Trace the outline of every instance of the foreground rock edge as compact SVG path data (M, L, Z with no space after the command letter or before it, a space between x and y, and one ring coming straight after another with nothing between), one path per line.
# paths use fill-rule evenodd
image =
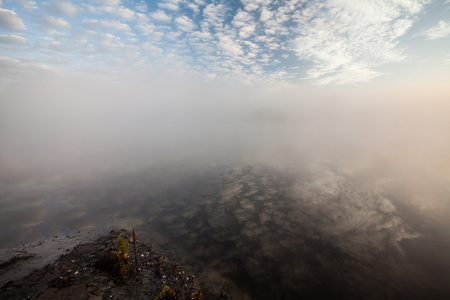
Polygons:
M152 299L157 295L167 286L174 291L168 299L204 299L203 291L198 282L197 278L178 265L172 263L163 255L156 252L152 245L136 240L139 272L132 268L128 274L120 278L109 269L99 266L99 260L105 262L105 257L114 257L115 251L115 244L120 234L124 234L131 242L131 231L123 230L112 230L108 235L102 236L91 242L80 244L67 254L64 254L54 262L32 272L20 280L6 282L0 289L0 298L5 299L37 299L41 300L50 299ZM130 249L130 266L135 266L134 250Z

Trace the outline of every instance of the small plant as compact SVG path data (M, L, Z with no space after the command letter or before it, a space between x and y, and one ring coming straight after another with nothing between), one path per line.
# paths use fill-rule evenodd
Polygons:
M116 254L118 256L119 260L120 258L128 260L129 254L130 253L129 249L130 245L128 240L125 234L123 233L121 233L117 238L115 246Z
M125 234L121 233L117 239L116 241L115 248L115 253L117 257L117 269L119 277L122 278L128 275L131 270L131 265L129 261L130 249L129 251L130 246L129 242Z
M153 300L168 300L175 299L176 295L176 291L172 289L168 286L165 286L159 294L155 296Z
M125 278L131 271L132 267L129 260L130 252L130 244L126 235L122 233L116 238L113 251L108 251L104 253L99 258L94 264L94 267L107 273L112 277L113 277L116 283L124 283Z

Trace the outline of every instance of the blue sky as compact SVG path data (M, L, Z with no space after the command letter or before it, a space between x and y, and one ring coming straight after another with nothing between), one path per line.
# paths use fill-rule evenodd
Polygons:
M20 78L26 73L64 73L112 72L125 69L131 71L162 68L187 71L210 79L235 80L246 83L259 82L286 82L297 85L352 85L384 78L390 80L417 73L449 78L450 60L450 0L386 0L360 1L356 0L316 1L292 0L287 1L267 0L218 1L192 0L132 1L124 0L56 1L1 0L0 5L0 51L1 81L6 82Z

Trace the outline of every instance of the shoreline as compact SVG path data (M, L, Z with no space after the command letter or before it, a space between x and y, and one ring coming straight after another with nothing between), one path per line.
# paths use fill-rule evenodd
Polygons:
M61 255L68 254L76 246L83 243L89 243L102 236L101 233L90 231L86 232L79 231L73 234L58 235L35 242L24 244L18 246L0 249L0 288L9 281L15 281L21 279L37 269L43 268L45 265L54 263ZM5 264L9 264L2 267Z
M124 233L131 242L131 231L123 230L114 230L105 235L89 232L84 233L80 232L74 235L57 236L38 242L24 245L13 248L0 249L0 295L2 299L19 299L24 298L41 300L59 298L64 298L69 295L74 299L103 299L107 298L122 299L153 299L165 286L169 286L176 293L176 297L170 299L234 299L224 291L216 295L207 290L202 289L196 276L190 273L180 266L170 262L168 258L158 252L148 243L136 240L136 247L138 255L139 273L134 270L134 254L131 246L130 263L133 267L129 275L124 278L124 282L120 283L114 275L106 268L99 267L99 261L114 254L114 245L120 233Z

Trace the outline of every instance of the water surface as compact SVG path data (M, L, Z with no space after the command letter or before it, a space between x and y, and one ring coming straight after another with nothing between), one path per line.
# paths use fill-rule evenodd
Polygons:
M186 265L198 273L202 282L210 288L228 289L237 298L247 295L255 299L297 299L302 296L311 299L335 298L340 299L398 299L444 299L450 292L447 281L450 276L450 242L445 215L449 212L448 193L445 183L434 182L433 189L417 191L404 181L390 174L374 172L373 164L343 168L327 163L305 165L301 167L241 163L200 167L166 166L85 181L82 177L68 185L58 185L58 180L37 182L12 186L2 193L0 238L2 246L7 247L60 233L81 230L107 231L112 228L135 228L140 238L148 240L169 255L172 260ZM430 197L426 202L420 197Z

